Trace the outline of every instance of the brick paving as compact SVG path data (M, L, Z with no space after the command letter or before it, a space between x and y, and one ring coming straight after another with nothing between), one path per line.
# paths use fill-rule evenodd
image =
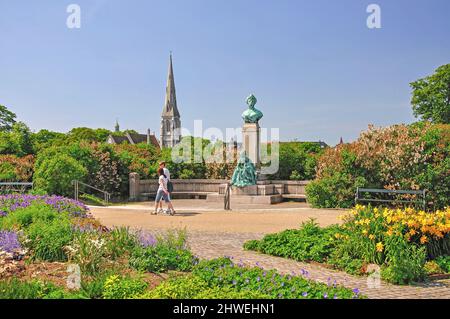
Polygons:
M193 201L186 205L190 207L181 207L190 212L183 216L182 208L178 217L156 216L148 215L148 210L137 207L129 208L96 208L92 209L94 215L106 226L125 226L136 227L158 232L171 228L186 228L188 232L188 242L193 252L202 259L209 259L226 256L232 256L235 261L251 266L258 264L266 269L275 269L284 274L292 274L301 275L302 270L307 272L306 276L310 279L325 283L329 282L338 284L352 289L357 288L367 297L375 299L450 299L450 279L432 281L415 285L401 286L388 284L384 282L377 288L369 288L367 278L354 276L316 264L305 263L243 250L243 243L248 240L255 239L261 239L265 234L282 230L288 228L296 228L302 222L314 216L321 225L327 225L338 222L337 216L341 213L333 210L327 211L322 210L306 209L300 207L280 206L264 209L258 207L253 211L225 213L217 209L212 212L201 211L195 212L195 206L200 203Z

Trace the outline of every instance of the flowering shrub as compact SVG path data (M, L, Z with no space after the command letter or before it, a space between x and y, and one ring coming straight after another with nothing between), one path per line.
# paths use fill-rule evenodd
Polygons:
M260 268L249 268L242 265L235 265L230 258L221 258L208 261L203 261L193 268L193 272L189 275L176 277L164 282L153 290L140 298L175 299L208 299L212 298L229 299L245 299L249 298L260 299L334 299L365 298L360 295L358 288L353 290L338 286L329 280L328 284L318 283L299 276L291 275L280 275L275 270L266 271Z
M402 209L375 208L357 205L350 213L343 215L344 224L340 226L332 226L324 228L320 228L312 222L303 224L300 230L291 230L275 234L268 235L260 241L250 241L243 246L247 249L262 251L261 252L303 261L317 261L324 262L353 274L364 274L368 264L377 264L382 266L382 277L388 281L402 284L423 279L425 275L425 264L427 260L442 260L443 256L450 256L450 208L432 213L427 213L410 208Z
M426 213L423 211L417 211L411 208L401 209L381 209L357 205L349 214L342 216L345 222L343 228L347 234L355 234L364 238L368 238L375 249L370 249L378 253L371 256L366 256L371 262L376 261L378 256L383 253L386 239L392 237L403 237L408 243L425 246L429 259L434 259L439 256L443 255L450 254L450 207L443 211L439 210L433 213ZM348 235L341 236L338 233L339 238L347 238Z
M192 270L194 275L205 281L208 287L229 287L236 291L245 292L258 292L275 299L310 299L357 298L361 297L358 290L353 291L349 289L338 286L330 280L327 285L308 280L300 276L293 275L283 275L279 274L274 270L267 271L258 267L252 268L248 268L241 264L234 264L230 258L221 258L210 261L203 261Z
M424 189L428 191L427 200L430 207L443 208L449 204L450 192L450 132L450 125L434 125L427 123L416 123L412 125L396 125L384 128L376 128L371 125L367 131L362 133L355 143L340 145L334 148L327 149L319 159L317 169L317 179L308 185L306 189L309 203L317 207L353 207L353 198L357 187L396 189ZM410 195L404 199L412 199Z
M23 194L12 194L8 195L0 196L0 209L6 216L9 212L13 212L20 208L25 208L31 205L36 204L43 204L48 205L52 208L59 212L66 212L75 217L87 217L89 214L89 208L82 203L71 199L59 196L46 196L48 195L43 196Z
M0 251L3 251L11 254L19 250L21 250L22 247L19 241L18 234L14 231L4 231L0 230Z
M337 226L322 228L318 226L319 225L312 220L303 224L299 230L287 230L279 233L266 235L261 241L250 241L244 244L244 248L250 250L254 250L271 255L289 258L299 261L309 261L324 262L329 255L334 246L335 241L333 239L334 233L336 232Z
M182 231L169 231L163 236L159 236L155 237L149 233L140 231L136 234L139 245L132 251L129 261L130 266L140 271L159 272L164 272L168 270L189 271L198 260L191 252L186 245L186 233L183 229Z
M104 285L103 296L106 299L130 299L137 296L142 295L149 285L146 282L139 278L121 277L117 275L113 275L108 277Z
M72 262L78 265L83 274L92 275L96 274L101 268L103 262L106 255L106 242L99 232L95 231L85 231L81 232L75 232L73 239L70 244L63 247L68 257L69 262Z
M30 181L33 174L34 162L34 158L31 154L24 157L18 157L14 155L0 155L0 181L12 181L16 182L18 181L23 182Z

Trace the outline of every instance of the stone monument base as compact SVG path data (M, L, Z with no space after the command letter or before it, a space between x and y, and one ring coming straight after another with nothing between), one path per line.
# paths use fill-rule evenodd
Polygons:
M283 201L282 193L277 185L272 184L268 181L258 181L257 185L253 185L242 187L238 187L232 186L231 191L231 203L246 204L274 204L279 203ZM223 184L219 186L219 194L207 194L207 201L212 202L223 202L226 190L227 184Z
M280 203L283 201L282 195L268 195L264 196L250 195L232 195L231 200L231 208L233 204L259 204L270 205ZM223 203L225 195L221 194L213 193L215 194L208 194L206 200L208 202L219 202Z

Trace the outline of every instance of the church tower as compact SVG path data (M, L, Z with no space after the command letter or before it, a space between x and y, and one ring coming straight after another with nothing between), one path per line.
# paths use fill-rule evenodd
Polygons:
M161 147L172 147L179 143L181 139L181 125L180 116L177 105L175 85L172 61L172 54L170 54L169 66L167 83L166 90L165 102L161 118L160 143Z

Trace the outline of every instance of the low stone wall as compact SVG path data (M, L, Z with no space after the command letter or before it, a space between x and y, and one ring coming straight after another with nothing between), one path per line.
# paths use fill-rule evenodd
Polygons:
M174 198L206 197L207 194L215 193L219 194L221 190L221 185L228 183L228 180L214 179L173 179L172 182L174 186ZM154 197L158 188L158 180L141 180L137 173L131 173L129 179L130 201L138 201L148 199ZM267 181L267 183L274 185L277 194L283 195L286 198L305 198L306 196L305 188L309 181Z

